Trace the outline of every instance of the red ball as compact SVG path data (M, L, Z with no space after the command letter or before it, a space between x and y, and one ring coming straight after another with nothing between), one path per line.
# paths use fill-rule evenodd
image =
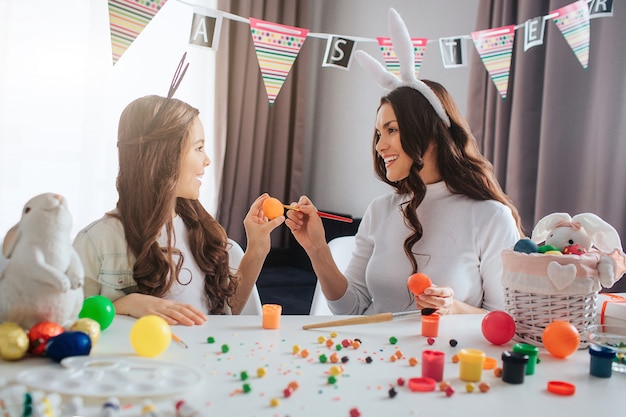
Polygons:
M516 329L515 321L509 314L504 311L498 311L492 311L486 314L482 321L481 325L483 336L491 343L495 345L501 345L510 341L514 336Z
M62 326L56 323L47 321L42 321L30 328L28 332L29 342L29 352L35 355L44 355L47 342L51 338L64 332L65 330Z

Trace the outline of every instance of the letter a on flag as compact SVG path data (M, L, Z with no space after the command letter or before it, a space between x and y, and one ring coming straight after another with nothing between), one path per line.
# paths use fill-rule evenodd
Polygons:
M477 50L502 99L506 99L507 94L510 69L515 32L515 25L511 25L498 28L474 32L471 35Z
M252 38L254 43L257 57L270 104L273 104L305 40L309 30L264 21L259 19L249 18Z
M586 1L578 1L551 12L550 15L556 14L553 20L585 70L588 66L590 30L589 25L589 10Z

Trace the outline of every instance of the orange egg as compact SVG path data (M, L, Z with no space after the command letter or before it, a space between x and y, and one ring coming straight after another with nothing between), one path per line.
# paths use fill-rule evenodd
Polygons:
M409 289L414 295L418 295L424 292L424 290L432 285L430 278L426 275L422 273L416 273L409 276L407 284Z
M558 358L565 358L571 355L579 348L580 340L580 335L575 326L568 322L564 321L555 321L547 325L542 334L542 342L547 351L554 356Z
M284 207L280 200L272 197L263 200L262 209L266 217L267 217L271 220L280 216L284 214Z

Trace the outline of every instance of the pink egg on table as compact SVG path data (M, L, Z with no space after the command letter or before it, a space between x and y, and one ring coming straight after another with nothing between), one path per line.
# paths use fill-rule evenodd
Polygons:
M515 334L516 326L514 319L509 314L504 311L496 310L497 311L492 311L486 314L482 321L481 327L483 335L489 342L495 345L501 345L510 341Z

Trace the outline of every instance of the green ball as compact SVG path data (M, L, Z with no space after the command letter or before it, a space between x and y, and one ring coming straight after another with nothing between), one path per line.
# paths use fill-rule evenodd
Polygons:
M83 306L79 314L79 318L89 318L99 323L101 331L109 327L115 316L115 309L113 303L106 297L99 295L95 295L89 297L84 300Z

